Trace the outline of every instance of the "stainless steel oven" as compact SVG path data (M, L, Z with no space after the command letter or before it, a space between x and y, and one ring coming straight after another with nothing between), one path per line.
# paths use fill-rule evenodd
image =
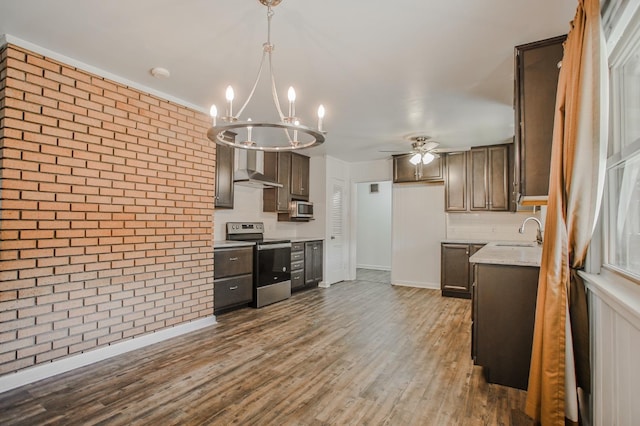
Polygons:
M264 239L264 225L260 222L228 222L227 227L227 239L238 241L250 241L255 242L254 251L254 260L253 283L254 298L252 306L258 308L289 298L291 294L291 241L284 239Z

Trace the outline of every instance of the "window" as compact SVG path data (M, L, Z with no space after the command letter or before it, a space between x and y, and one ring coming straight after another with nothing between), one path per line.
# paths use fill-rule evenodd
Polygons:
M612 116L605 193L605 266L618 271L636 280L640 280L640 10L623 30L610 56L611 90L611 110Z

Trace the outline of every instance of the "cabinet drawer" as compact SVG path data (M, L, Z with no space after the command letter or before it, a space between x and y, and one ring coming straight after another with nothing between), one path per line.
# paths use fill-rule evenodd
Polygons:
M296 251L303 251L304 249L304 242L293 242L292 245L292 249L291 247L292 254Z
M253 282L252 275L244 275L242 276L222 279L214 281L214 311L224 308L244 303L248 303L252 301L253 295Z
M300 251L296 252L292 251L291 254L291 261L292 263L297 261L304 260L304 251Z
M293 271L302 270L304 267L304 260L299 260L291 263L291 271Z
M291 288L294 289L302 287L305 285L304 276L304 271L302 270L298 270L296 271L292 271L291 276Z
M214 278L219 278L247 274L251 274L253 270L253 250L250 246L246 248L228 249L222 249L214 250Z

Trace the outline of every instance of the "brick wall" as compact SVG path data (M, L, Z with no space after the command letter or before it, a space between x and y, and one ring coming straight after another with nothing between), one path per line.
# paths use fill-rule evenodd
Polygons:
M96 348L213 314L213 203L215 148L204 136L209 123L206 115L8 44L2 48L0 67L0 130L2 138L0 166L0 375Z

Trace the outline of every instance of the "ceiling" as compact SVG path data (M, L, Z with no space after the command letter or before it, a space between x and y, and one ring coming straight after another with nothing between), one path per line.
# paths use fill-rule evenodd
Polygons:
M385 150L410 151L405 135L427 134L440 144L440 148L451 149L505 142L513 137L513 47L522 44L566 33L577 6L576 0L444 0L347 1L343 0L285 0L274 9L272 32L274 70L281 102L285 102L287 89L292 84L297 92L297 113L311 125L320 102L326 107L327 140L322 146L308 149L306 155L326 154L349 162L381 159L390 156ZM167 95L208 111L212 102L222 108L226 85L233 85L239 105L247 96L255 77L266 36L266 8L256 0L23 0L0 2L0 33L9 35L118 76L136 86ZM255 120L276 115L264 78L247 112ZM152 67L164 67L172 73L169 79L156 79L149 73Z

